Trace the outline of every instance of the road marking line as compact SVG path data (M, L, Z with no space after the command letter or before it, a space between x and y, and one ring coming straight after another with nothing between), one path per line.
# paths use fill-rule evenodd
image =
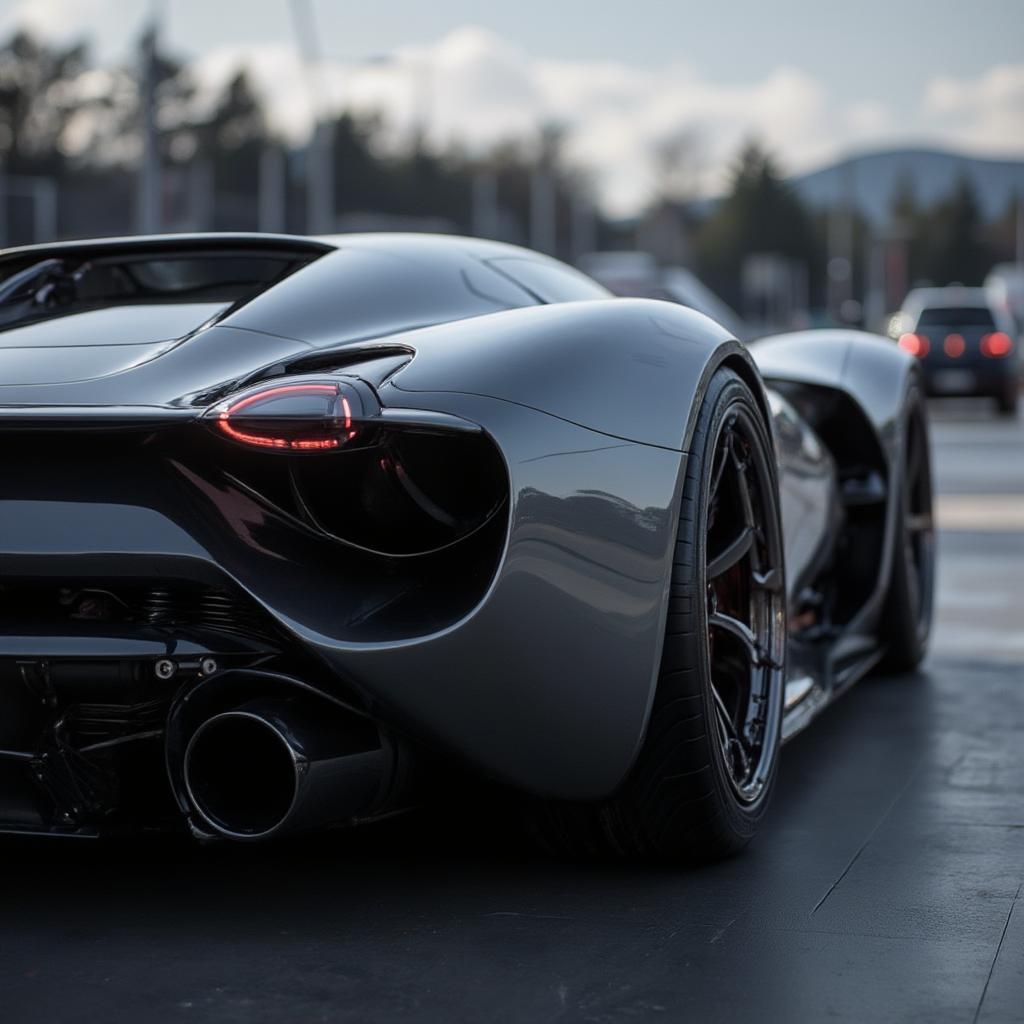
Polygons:
M935 500L936 521L940 529L970 531L1024 531L1024 495L997 494L993 495L938 495Z

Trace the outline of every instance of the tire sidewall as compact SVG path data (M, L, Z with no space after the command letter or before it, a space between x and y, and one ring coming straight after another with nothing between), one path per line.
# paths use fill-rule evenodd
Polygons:
M720 371L713 380L707 398L711 413L700 457L699 511L696 520L697 535L694 539L696 554L694 589L697 600L698 625L693 652L701 671L702 708L707 728L707 739L718 801L731 830L743 842L754 835L769 804L777 777L781 736L783 693L773 694L774 707L769 728L775 729L774 752L763 789L756 800L748 804L740 800L730 781L723 751L715 738L716 714L711 687L712 675L708 637L707 582L707 525L710 502L710 485L716 444L725 421L739 406L745 409L758 432L770 484L766 501L775 519L774 527L780 546L782 534L779 509L777 464L773 437L749 389L738 376L730 371ZM785 670L783 666L776 689L785 687Z

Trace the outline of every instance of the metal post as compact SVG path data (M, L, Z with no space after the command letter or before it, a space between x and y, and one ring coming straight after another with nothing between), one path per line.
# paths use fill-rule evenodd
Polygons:
M320 41L310 0L291 0L293 24L304 69L313 124L305 155L306 207L306 233L332 232L335 226L334 205L334 160L333 125L324 109L325 87L320 51Z
M8 195L6 171L2 160L0 160L0 248L5 248L8 244Z
M260 232L283 233L286 228L285 196L286 188L286 172L284 151L278 146L272 146L264 149L260 156L259 171L258 223Z
M529 235L531 247L537 251L552 254L556 252L557 236L555 217L556 213L554 185L549 168L543 163L538 163L532 170L530 180L530 200Z
M1024 189L1018 189L1017 193L1016 214L1015 262L1019 265L1024 265Z
M855 213L855 160L849 160L842 172L841 191L836 204L829 212L827 230L828 234L827 293L829 310L836 319L842 319L841 312L844 302L853 297L854 219Z
M334 203L334 147L333 143L334 127L332 123L320 121L316 126L306 153L307 209L307 233L329 233L335 229Z
M34 200L33 223L34 242L47 242L55 240L58 234L57 215L57 185L53 178L36 177L33 181L33 196Z
M497 176L491 169L478 169L474 175L472 183L472 218L471 231L474 236L484 238L498 238L500 231L500 220L497 197Z
M582 255L594 251L596 247L596 230L594 206L589 197L577 188L571 196L570 219L570 250L573 261L577 261Z
M207 231L215 229L216 184L213 163L208 159L201 159L193 162L190 167L188 179L191 201L190 218L194 230Z
M161 224L161 165L159 147L159 137L156 122L157 46L159 24L158 13L154 6L150 22L141 40L140 97L140 127L143 144L143 150L139 168L137 191L136 228L140 233L147 234L159 232Z

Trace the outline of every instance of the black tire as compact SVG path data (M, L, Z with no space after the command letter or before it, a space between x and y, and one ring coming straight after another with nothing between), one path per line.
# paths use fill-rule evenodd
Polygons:
M1016 417L1018 408L1018 389L1015 379L996 396L997 407L999 415L1005 417Z
M700 862L722 858L740 850L756 833L774 788L781 735L785 645L784 584L776 466L771 437L750 388L732 370L720 369L711 380L698 416L684 478L661 666L651 715L639 755L626 781L610 799L592 804L549 802L530 808L531 829L549 851L571 856L606 856ZM746 606L757 629L754 646L722 628L733 622L717 594L727 590L738 606ZM749 552L722 570L738 547L723 538L749 536ZM755 708L760 720L749 720L749 733L740 725ZM746 706L743 692L744 658L748 657ZM724 714L735 718L732 740ZM745 789L740 782L746 768L751 778Z
M886 652L880 666L881 670L895 673L912 671L922 660L927 650L933 615L935 567L935 540L927 416L921 393L916 386L909 391L905 406L902 436L902 469L889 589L883 615L882 638L886 646Z

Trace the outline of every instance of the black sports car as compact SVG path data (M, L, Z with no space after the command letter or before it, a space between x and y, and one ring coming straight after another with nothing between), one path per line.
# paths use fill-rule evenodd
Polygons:
M189 828L197 837L257 841L294 831L368 821L414 804L442 771L463 770L517 792L536 834L563 851L699 859L729 854L754 834L773 789L781 743L871 668L909 669L922 658L929 631L934 557L926 418L916 361L886 340L846 331L796 333L743 347L703 315L662 301L614 299L592 280L549 258L498 243L434 236L272 237L208 235L73 242L0 254L0 417L5 463L0 496L0 821L5 831L98 835L128 828Z

